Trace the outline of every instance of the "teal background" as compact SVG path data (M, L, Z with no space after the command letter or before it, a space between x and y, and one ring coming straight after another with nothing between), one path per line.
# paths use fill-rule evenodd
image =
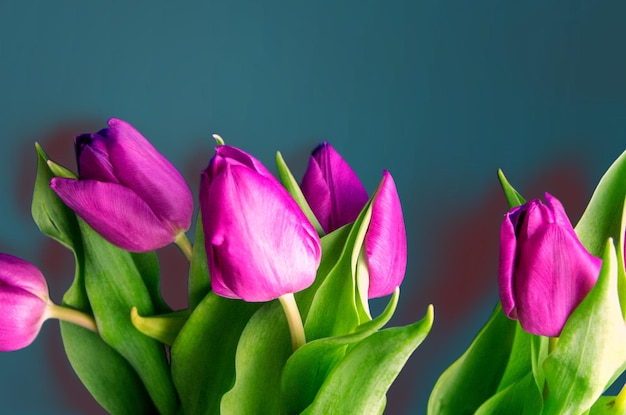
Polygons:
M0 191L4 195L0 220L0 250L34 261L48 277L52 298L59 302L74 273L70 256L61 248L43 238L30 218L29 207L35 168L34 141L39 141L53 158L74 169L72 138L79 133L97 131L113 116L130 121L165 155L177 165L194 188L212 152L211 133L220 133L228 143L246 149L270 166L278 149L300 179L310 152L320 140L329 140L353 167L369 191L376 187L383 169L389 169L396 180L405 215L409 246L409 264L394 324L406 324L422 317L429 303L435 303L435 328L407 365L389 393L388 414L424 414L428 394L438 376L467 346L497 301L496 278L499 222L507 208L497 186L496 171L500 167L527 198L541 197L545 190L560 198L575 223L602 173L624 149L626 124L626 3L615 1L369 1L139 1L3 1L0 5ZM62 351L57 321L49 321L34 344L24 350L0 355L0 413L15 414L98 414L96 407L70 370ZM184 266L174 249L161 252L169 262L163 294L176 306L184 306Z

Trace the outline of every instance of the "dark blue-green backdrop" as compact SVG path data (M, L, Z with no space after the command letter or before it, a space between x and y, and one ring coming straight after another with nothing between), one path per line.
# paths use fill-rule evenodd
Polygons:
M386 168L394 175L403 204L409 243L408 269L394 324L406 324L422 317L429 302L435 305L435 326L430 336L415 353L389 393L388 414L424 414L428 395L439 373L465 349L497 300L496 278L499 223L506 207L497 187L496 170L500 167L529 199L548 191L562 200L575 223L602 172L626 148L626 24L626 3L615 1L371 1L156 1L6 0L0 3L0 189L3 201L0 220L0 250L26 258L41 267L47 275L53 299L59 301L73 274L71 256L41 236L30 218L29 207L35 168L34 140L42 143L52 157L73 168L72 136L104 128L108 116L129 120L175 163L194 187L213 150L212 132L272 165L275 151L280 150L300 178L311 150L321 140L329 140L354 168L371 192ZM47 322L35 344L23 350L0 355L0 412L15 414L98 414L64 359L56 321ZM164 281L164 295L175 305L184 306L184 274ZM165 250L162 255L180 266L175 251Z

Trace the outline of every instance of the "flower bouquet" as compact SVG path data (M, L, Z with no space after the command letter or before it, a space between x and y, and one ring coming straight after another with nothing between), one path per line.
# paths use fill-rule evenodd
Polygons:
M112 414L276 414L383 413L386 392L410 355L426 337L433 322L433 308L428 308L423 319L409 326L383 329L396 309L407 260L406 235L400 202L392 176L386 171L371 197L348 164L327 142L315 149L300 185L277 153L278 180L258 159L216 137L216 152L201 175L198 213L193 244L187 237L194 210L193 195L180 173L128 122L111 118L106 129L74 138L78 174L50 159L37 144L38 167L31 213L40 230L73 252L76 268L74 279L59 305L51 302L45 277L35 265L10 255L0 254L0 351L22 349L35 339L45 319L59 318L65 353L78 377L100 405ZM188 310L172 310L161 297L159 264L156 250L174 242L190 263L180 283L188 286ZM390 296L387 307L377 316L370 312L369 299Z
M408 359L426 337L433 325L433 306L428 307L422 319L405 327L384 328L396 309L407 260L406 236L400 200L392 176L385 170L375 191L370 196L346 161L326 142L314 149L302 181L296 181L279 153L276 158L278 179L260 161L216 136L215 154L202 172L193 244L187 237L195 207L192 194L181 174L130 123L112 118L107 129L74 138L78 174L56 163L37 145L38 170L31 212L40 230L73 252L77 271L60 305L51 302L45 277L35 265L10 255L0 253L0 351L11 351L30 345L46 319L59 318L64 348L74 371L99 404L112 414L381 414L386 406L386 392ZM626 368L626 274L624 263L626 153L622 154L601 179L580 221L574 228L557 198L549 194L527 202L499 171L499 178L511 211L505 213L501 227L498 278L501 297L490 318L461 357L442 373L431 393L427 414L565 414L626 415L626 390L620 377ZM155 251L174 242L189 262L184 281L188 288L188 309L174 310L161 298L159 261ZM376 316L370 310L371 298L388 297L387 307Z

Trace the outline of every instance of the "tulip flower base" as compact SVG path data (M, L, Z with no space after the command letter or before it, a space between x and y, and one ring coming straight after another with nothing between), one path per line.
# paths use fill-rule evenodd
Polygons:
M111 414L381 414L386 405L386 393L403 366L430 331L434 316L431 305L422 319L405 327L385 328L397 306L407 258L405 229L399 197L390 173L385 171L377 189L370 197L349 164L326 142L314 151L301 185L296 180L278 152L276 161L280 178L276 178L255 157L217 138L215 153L202 173L193 243L187 238L194 208L191 192L178 170L129 123L112 118L107 129L74 138L78 173L56 163L37 145L37 172L31 212L39 230L73 252L76 266L75 276L60 305L52 304L44 276L32 263L1 253L0 298L7 317L0 322L0 346L5 352L30 345L46 319L59 319L66 355L78 377L99 404ZM174 242L189 261L186 271L189 309L173 311L161 296L159 259L156 250ZM379 316L371 316L369 299L388 296L387 308Z

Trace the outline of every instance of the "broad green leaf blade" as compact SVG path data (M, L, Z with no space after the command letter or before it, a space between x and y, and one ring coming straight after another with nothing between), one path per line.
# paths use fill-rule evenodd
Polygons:
M276 163L280 179L283 185L299 206L307 218L314 227L320 237L324 235L324 231L321 225L311 209L302 192L299 185L286 164L280 152L277 152L276 157Z
M71 365L78 376L97 402L109 412L117 414L152 414L156 411L145 388L134 370L122 356L109 346L95 333L72 324L61 322L60 326L65 350ZM76 215L68 208L63 203L48 185L53 176L47 164L47 156L41 147L37 144L38 166L31 210L35 221L42 232L63 244L73 252L76 263L75 279L63 298L63 304L91 314L92 312L84 284L84 252Z
M463 355L448 368L442 374L433 388L428 404L428 414L437 415L445 415L472 414L487 400L496 393L500 384L508 364L515 338L517 322L509 319L502 311L500 303L498 303L486 325L480 331Z
M300 348L289 358L283 372L282 381L283 400L288 413L299 413L311 403L329 373L345 354L348 345L361 341L384 326L392 317L398 302L399 290L397 288L383 313L375 319L363 324L352 334L315 340L306 344Z
M433 320L433 307L429 306L426 316L421 320L408 326L386 329L375 333L356 344L334 368L322 386L313 403L302 414L363 414L380 413L385 405L385 395L388 389L410 356L428 334L432 326Z
M147 252L145 253L130 253L139 274L143 280L154 308L154 312L160 314L168 313L173 310L166 304L161 295L160 286L160 270L158 258L156 252Z
M620 368L626 360L626 328L623 321L617 291L617 265L615 249L610 238L605 247L602 266L598 280L591 291L571 315L564 327L556 347L545 361L544 368L549 392L545 405L544 414L579 414L589 409L600 396Z
M195 237L193 247L192 259L189 272L189 306L192 311L211 290L211 284L206 255L204 239L204 233L202 223L201 212L198 212L196 223Z
M101 337L128 361L142 380L155 405L162 415L175 414L178 409L178 401L171 378L166 353L161 344L136 330L130 319L131 307L136 307L141 315L151 315L155 312L151 297L134 260L131 254L112 245L95 232L83 220L78 221L83 236L84 256L85 265L84 270L85 287Z
M509 183L501 169L498 169L498 177L505 195L509 208L511 208L522 205L527 202Z
M173 379L180 396L183 412L187 414L219 414L222 395L232 388L235 381L235 354L242 331L252 316L263 304L259 303L251 303L219 297L211 291L197 306L177 337L171 350L171 367Z
M61 322L61 332L67 356L75 372L99 404L109 413L123 415L154 414L156 410L141 380L126 360L113 349L102 341L97 334L78 326L69 323Z
M610 167L600 180L593 194L589 203L575 228L576 233L581 242L590 253L598 257L603 256L606 240L610 237L619 242L621 236L621 224L624 205L624 196L626 192L626 152L624 152Z
M541 413L543 405L542 393L537 387L532 373L528 372L525 376L500 391L485 402L475 413L475 415L508 415L512 414L527 415L536 415Z
M224 415L257 414L279 414L283 412L283 403L280 395L282 370L292 351L290 336L286 318L278 300L263 305L252 317L243 331L236 352L236 379L234 387L222 397L220 414Z

